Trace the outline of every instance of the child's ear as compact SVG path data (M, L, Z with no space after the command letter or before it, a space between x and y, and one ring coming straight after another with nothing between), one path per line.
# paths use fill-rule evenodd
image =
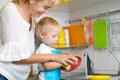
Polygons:
M40 38L44 38L45 33L41 32L39 35Z

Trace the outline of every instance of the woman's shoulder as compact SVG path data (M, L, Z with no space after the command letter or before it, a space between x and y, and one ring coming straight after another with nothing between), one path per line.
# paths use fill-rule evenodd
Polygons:
M10 2L8 2L4 7L1 12L5 12L16 11L16 7L14 3Z
M1 18L8 18L9 21L9 18L14 18L12 19L17 18L21 18L19 17L19 13L15 4L11 2L8 2L5 6L0 12L0 15L2 15ZM18 17L16 17L16 16L17 16Z

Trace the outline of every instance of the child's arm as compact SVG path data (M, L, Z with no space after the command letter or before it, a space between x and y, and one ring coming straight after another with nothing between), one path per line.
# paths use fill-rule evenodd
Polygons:
M62 64L55 62L46 62L42 64L44 65L43 66L45 70L49 70L58 68L62 66Z

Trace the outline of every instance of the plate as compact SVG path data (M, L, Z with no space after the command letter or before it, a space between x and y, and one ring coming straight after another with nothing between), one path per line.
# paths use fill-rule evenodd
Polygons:
M75 56L77 60L77 61L74 65L70 66L65 66L70 68L68 69L64 68L66 67L61 67L61 70L65 72L69 72L74 70L78 68L80 65L82 60L80 56Z

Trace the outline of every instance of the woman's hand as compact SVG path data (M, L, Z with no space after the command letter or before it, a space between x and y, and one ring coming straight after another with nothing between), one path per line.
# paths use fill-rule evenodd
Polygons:
M69 53L64 53L60 55L56 55L56 58L55 56L54 61L60 63L64 65L71 65L75 64L76 60L76 59L75 55L73 55Z

